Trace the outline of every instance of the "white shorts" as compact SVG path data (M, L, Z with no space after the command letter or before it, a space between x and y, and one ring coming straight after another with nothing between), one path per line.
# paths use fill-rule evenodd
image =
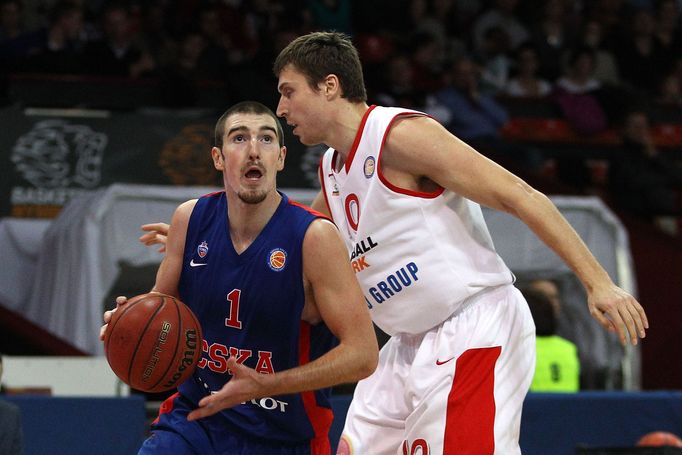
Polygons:
M522 405L533 376L535 360L535 327L527 304L518 289L512 286L505 286L480 293L469 299L460 310L440 325L421 335L398 335L391 338L381 350L378 367L374 374L358 383L347 416L337 455L444 455L448 454L467 455L520 454L519 440Z

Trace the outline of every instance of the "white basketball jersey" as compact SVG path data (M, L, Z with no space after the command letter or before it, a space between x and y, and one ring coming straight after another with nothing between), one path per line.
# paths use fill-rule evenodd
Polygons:
M421 333L444 321L458 309L467 298L485 289L513 282L513 275L496 252L479 205L448 190L440 190L433 193L420 193L395 187L383 177L380 166L382 147L393 121L399 116L426 115L418 112L403 109L371 106L364 116L348 159L340 170L336 170L337 152L330 148L323 156L320 167L322 187L332 218L345 238L354 270L365 295L374 322L389 335L400 333Z

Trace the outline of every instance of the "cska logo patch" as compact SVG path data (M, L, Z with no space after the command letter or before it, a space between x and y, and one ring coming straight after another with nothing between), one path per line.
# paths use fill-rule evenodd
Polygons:
M369 179L370 178L374 175L375 170L376 166L375 158L372 156L368 156L365 161L364 164L363 169L365 177Z
M200 258L204 258L207 255L208 251L208 246L206 241L203 241L197 248L197 252Z
M284 250L280 248L276 248L269 253L268 260L268 266L274 271L278 272L282 271L285 267L287 254Z

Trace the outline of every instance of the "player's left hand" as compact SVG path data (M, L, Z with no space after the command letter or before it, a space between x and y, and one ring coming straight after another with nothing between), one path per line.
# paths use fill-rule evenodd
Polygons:
M635 298L617 286L612 284L603 290L594 290L588 297L588 307L591 314L605 329L618 335L622 345L627 344L629 338L630 343L635 346L638 342L638 337L643 339L646 335L645 330L649 328L648 320L643 308Z
M153 223L142 225L141 228L145 233L137 239L146 246L151 246L156 244L161 245L158 250L161 254L166 251L166 245L169 228L168 224L160 222Z
M263 390L261 386L264 375L259 373L252 369L237 363L234 357L229 357L227 364L228 369L232 372L232 379L224 385L220 391L216 392L211 395L204 398L198 403L199 407L188 414L187 419L191 421L212 415L220 411L251 400L255 398L260 398L259 394Z

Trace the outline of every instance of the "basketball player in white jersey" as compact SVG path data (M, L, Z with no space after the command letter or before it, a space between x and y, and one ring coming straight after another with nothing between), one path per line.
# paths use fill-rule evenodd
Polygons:
M353 267L362 288L374 322L392 337L381 350L377 371L357 384L337 453L361 455L520 454L518 442L522 405L534 372L535 350L534 325L525 300L513 285L514 277L495 251L480 209L480 204L517 216L560 256L577 275L587 291L589 312L605 329L617 333L622 343L635 344L649 326L643 308L632 296L616 286L579 237L547 197L470 147L425 114L403 109L368 106L361 66L356 48L343 33L316 32L295 39L278 56L273 67L281 96L276 114L284 118L304 145L323 144L330 146L319 166L322 191L314 200L313 208L331 216L345 237ZM153 224L140 240L148 245L164 242L165 224Z
M633 297L615 285L578 236L547 197L450 134L443 126L424 114L403 109L368 106L358 53L346 36L333 32L316 32L295 39L278 56L273 66L281 96L276 114L284 118L304 145L325 144L330 147L320 163L321 192L312 204L315 209L331 215L346 239L352 264L365 295L374 322L392 337L380 352L380 365L374 374L357 384L337 453L370 454L520 454L518 443L522 404L534 371L534 327L526 302L513 284L514 277L495 251L478 204L510 213L523 221L571 267L586 288L590 313L607 329L617 333L623 343L644 337L648 323L643 308Z

